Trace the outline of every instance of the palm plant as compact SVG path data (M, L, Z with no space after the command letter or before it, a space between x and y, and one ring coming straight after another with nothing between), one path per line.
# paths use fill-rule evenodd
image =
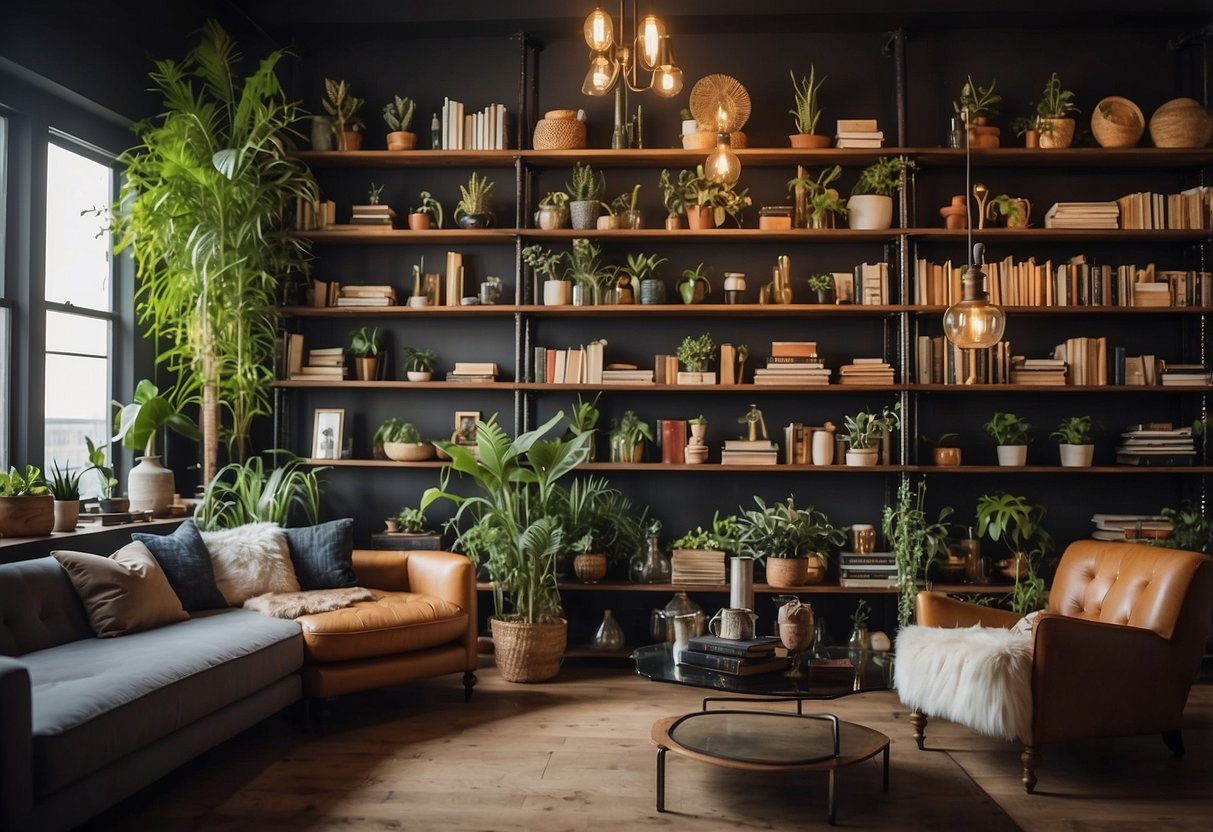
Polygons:
M316 201L316 185L303 164L288 157L286 140L304 114L297 103L286 100L275 71L285 52L275 50L243 81L234 72L240 58L231 39L217 23L207 22L200 41L182 61L160 60L150 76L164 100L164 114L136 126L140 143L120 156L126 175L119 200L112 208L116 252L132 248L138 277L137 316L156 342L168 345L156 358L176 375L172 402L176 408L199 401L205 481L215 476L221 437L236 460L245 459L253 420L272 411L269 398L275 342L278 334L277 303L283 275L307 275L308 243L286 233L296 200Z
M318 475L324 468L309 467L301 458L290 457L280 466L267 471L261 457L253 457L245 463L233 463L223 467L208 484L195 515L196 525L203 531L233 528L253 522L273 522L286 527L297 512L302 512L305 524L310 525L317 523L319 518L320 485Z

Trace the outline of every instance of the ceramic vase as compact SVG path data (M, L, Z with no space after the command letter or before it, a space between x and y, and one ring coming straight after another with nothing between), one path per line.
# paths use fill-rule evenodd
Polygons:
M605 609L603 619L596 631L591 641L591 647L596 650L613 651L622 649L625 642L624 632L610 609Z
M158 456L143 456L128 474L128 493L131 511L151 511L155 516L166 515L175 490L175 482L173 472L163 467Z

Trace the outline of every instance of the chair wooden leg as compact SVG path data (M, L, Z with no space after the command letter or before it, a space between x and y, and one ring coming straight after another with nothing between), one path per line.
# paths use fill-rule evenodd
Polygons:
M1175 757L1183 757L1185 753L1185 748L1181 728L1162 732L1162 740L1168 749L1172 752Z
M1026 792L1030 794L1034 792L1037 781L1035 774L1035 769L1039 760L1039 754L1038 749L1034 746L1025 746L1021 756L1021 760L1023 767L1023 774L1022 781Z
M923 713L915 709L910 712L911 723L914 729L914 739L920 751L924 748L925 736L925 728L928 722L928 717Z
M465 692L465 702L470 702L473 689L477 682L476 674L472 671L465 671L462 678Z

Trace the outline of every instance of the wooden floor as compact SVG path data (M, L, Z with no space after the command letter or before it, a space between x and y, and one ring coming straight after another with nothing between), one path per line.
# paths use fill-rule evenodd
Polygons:
M544 830L689 830L825 828L825 776L760 775L717 768L670 755L667 766L667 814L654 810L655 752L648 740L651 724L660 716L697 710L703 691L639 679L624 662L566 665L557 681L539 685L504 684L492 667L483 668L472 704L464 704L458 677L349 697L336 703L326 736L303 735L286 716L269 720L166 777L89 825L97 830ZM1037 795L1026 796L1019 782L1018 749L942 721L931 721L926 752L915 748L907 713L892 693L866 693L830 703L824 709L884 732L892 739L891 791L881 793L879 758L838 773L838 818L841 828L982 830L1207 830L1213 827L1213 685L1194 687L1185 718L1186 759L1172 759L1157 737L1105 740L1043 750Z

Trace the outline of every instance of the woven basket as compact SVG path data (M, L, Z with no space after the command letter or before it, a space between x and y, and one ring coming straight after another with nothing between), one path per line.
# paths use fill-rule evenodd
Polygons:
M783 588L801 586L807 583L809 567L809 562L807 558L773 558L767 558L765 565L767 582L770 586Z
M1149 122L1149 133L1155 146L1161 148L1200 148L1207 145L1213 132L1213 119L1199 102L1190 98L1177 98L1163 104L1154 112Z
M536 124L533 136L533 148L537 150L554 150L586 148L586 125L577 119L573 110L554 110L545 113L545 117Z
M1100 146L1108 148L1135 147L1144 133L1145 121L1143 113L1135 103L1123 97L1111 96L1100 101L1092 111L1091 120L1092 135Z
M594 583L603 579L606 575L608 563L607 556L601 553L583 553L575 556L574 561L574 571L579 580L586 583Z
M503 679L512 682L538 682L553 678L558 674L567 642L567 621L562 619L555 623L533 624L505 621L493 617L490 621L494 644L495 660Z

